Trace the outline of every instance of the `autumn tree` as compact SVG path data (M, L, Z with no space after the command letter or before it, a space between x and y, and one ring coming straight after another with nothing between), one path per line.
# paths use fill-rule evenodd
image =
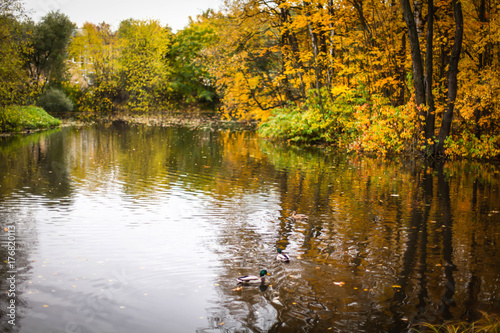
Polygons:
M79 86L79 88L82 93L75 97L80 107L81 111L86 111L109 112L114 110L120 101L121 92L118 86L117 63L118 53L116 33L112 32L109 25L104 22L97 25L87 22L78 31L72 39L69 49L69 58L71 77L71 81Z
M25 13L21 1L15 0L2 0L0 3L0 97L0 107L14 103L19 103L23 98L22 93L26 94L27 73L24 68L24 54L29 53L29 48L28 41L29 36L22 23L25 18Z
M227 3L231 10L231 14L225 17L219 18L214 22L217 33L218 44L213 46L209 51L212 56L213 65L211 73L216 80L219 94L223 102L223 111L227 116L231 116L248 119L266 119L273 108L287 103L286 95L290 97L290 83L286 81L283 71L283 58L280 53L280 42L276 39L278 32L274 26L280 22L275 10L265 6L273 4L260 1L232 1Z
M452 3L456 26L453 47L451 53L449 62L448 77L447 106L442 118L442 121L435 149L435 152L444 155L445 151L445 141L450 134L453 117L455 106L455 102L457 94L458 86L457 78L458 74L458 66L461 55L462 44L463 40L463 32L464 26L462 9L460 0L453 0Z
M158 21L150 20L133 20L132 19L121 22L118 32L119 43L118 72L120 79L120 83L127 95L127 105L131 110L143 112L148 110L152 107L161 106L163 102L167 99L166 95L169 89L167 79L168 70L165 64L164 58L167 51L167 47L172 37L171 29L167 27L162 27Z
M500 139L500 60L498 56L500 48L500 21L499 0L488 1L480 0L462 2L464 18L464 32L463 55L459 63L458 84L459 88L457 94L456 106L457 114L454 130L452 144L448 149L461 156L467 156L478 157L498 154L498 143Z

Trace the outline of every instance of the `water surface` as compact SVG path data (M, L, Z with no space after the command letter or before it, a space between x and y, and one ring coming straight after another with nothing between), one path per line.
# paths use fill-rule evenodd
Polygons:
M325 148L302 148L278 145L259 139L252 132L240 132L133 126L118 128L111 126L88 126L0 139L0 216L3 265L0 270L2 291L0 312L2 332L389 332L401 332L420 322L477 319L481 312L500 313L499 291L500 285L500 177L498 165L473 162L430 164L400 160L381 160L338 154ZM268 287L235 289L237 276L256 274L263 267L271 273ZM290 264L275 262L277 246L288 252L292 259ZM16 239L14 266L9 267L8 237ZM287 219L293 210L310 216L305 222ZM15 327L10 324L8 304L15 300ZM15 296L9 296L11 274L16 275Z

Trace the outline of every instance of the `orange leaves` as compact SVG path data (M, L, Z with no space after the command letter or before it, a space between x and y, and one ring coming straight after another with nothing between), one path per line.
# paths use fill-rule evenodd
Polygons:
M222 110L229 117L263 120L270 119L268 126L261 126L261 132L271 136L293 141L323 140L354 149L374 152L382 155L407 152L414 153L429 146L429 140L424 140L421 131L422 125L430 117L418 118L416 114L427 115L427 110L416 108L411 99L413 93L412 60L407 38L407 26L401 18L401 6L391 6L384 2L365 2L340 0L333 3L325 0L303 1L282 0L267 3L268 7L260 6L258 1L241 0L233 2L228 12L232 18L219 27L220 40L218 62L214 69L223 103ZM492 46L500 40L500 14L490 10L481 21L471 2L466 0L463 4L466 13L464 50L468 53L461 55L458 97L455 105L460 115L452 129L473 131L476 125L483 132L490 131L487 142L493 142L496 135L500 135L498 128L490 125L500 122L500 65L492 59ZM433 56L434 65L432 91L435 105L434 112L437 135L440 120L447 107L447 60L454 42L455 23L450 0L443 0L435 3L436 14L434 23ZM473 146L475 151L483 148L493 154L499 145L486 144ZM428 26L424 24L419 35L423 41ZM483 59L482 70L478 72L478 59ZM459 145L449 145L449 152ZM427 51L422 43L422 55ZM424 3L423 14L428 14Z

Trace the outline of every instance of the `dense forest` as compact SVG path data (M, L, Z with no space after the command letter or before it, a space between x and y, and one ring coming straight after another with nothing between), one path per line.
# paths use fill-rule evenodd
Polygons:
M0 0L0 107L3 112L13 105L40 105L50 113L71 110L99 116L118 112L151 113L194 103L209 108L217 108L223 117L258 122L260 135L293 142L326 142L347 150L381 154L407 154L427 156L494 158L500 156L500 2L496 0L403 0L397 1L347 0L225 0L219 11L210 10L191 20L185 28L176 32L154 20L123 20L115 32L105 23L87 23L77 28L64 13L52 12L36 23L31 20L19 0Z

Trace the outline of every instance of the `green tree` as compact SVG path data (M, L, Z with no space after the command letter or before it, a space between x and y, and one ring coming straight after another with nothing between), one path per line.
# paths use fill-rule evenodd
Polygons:
M0 107L16 102L18 103L22 98L22 94L26 92L27 73L23 67L24 62L23 55L29 51L29 47L27 43L27 36L21 22L25 17L24 9L20 0L1 0L0 3Z
M216 34L209 18L214 15L214 11L210 10L198 17L196 21L191 20L189 26L178 32L174 35L166 54L166 62L169 69L169 79L172 91L171 93L173 98L178 100L182 100L188 103L197 101L212 104L216 102L217 98L215 90L214 79L209 72L207 47L217 42Z
M45 16L34 27L32 43L33 51L30 55L29 60L29 68L35 83L43 90L47 84L52 85L58 85L67 78L67 72L65 64L69 42L75 26L66 15L59 12L50 12Z

